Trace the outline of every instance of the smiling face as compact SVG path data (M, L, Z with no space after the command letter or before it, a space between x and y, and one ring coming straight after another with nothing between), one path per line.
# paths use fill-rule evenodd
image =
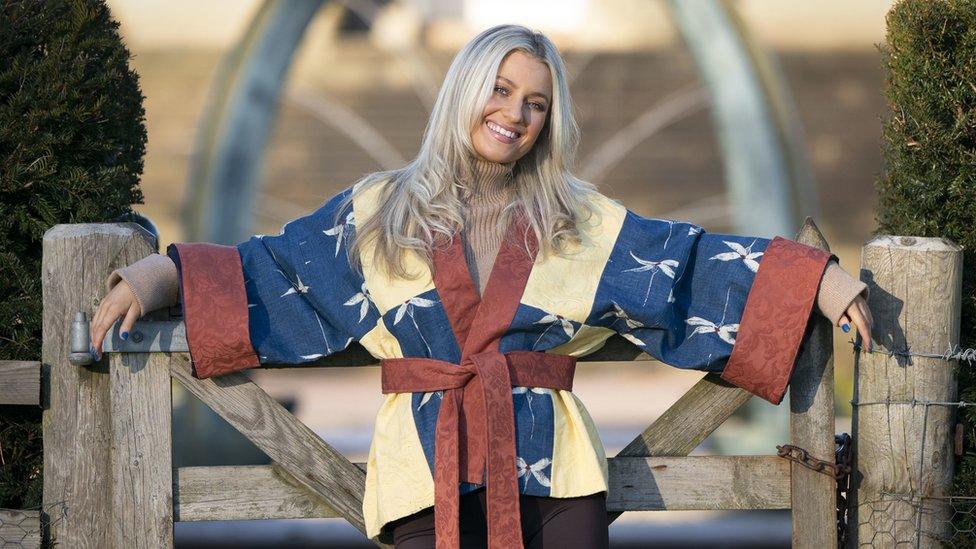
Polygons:
M548 66L538 59L521 51L514 51L507 56L500 65L492 93L484 108L480 122L472 131L471 137L475 151L482 159L499 163L508 163L518 160L531 150L545 125L551 104L552 90L552 80Z

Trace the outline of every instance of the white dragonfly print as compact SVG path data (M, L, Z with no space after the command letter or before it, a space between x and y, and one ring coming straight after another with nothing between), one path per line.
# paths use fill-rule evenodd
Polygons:
M735 334L737 334L739 327L739 323L724 323L731 289L730 286L727 291L727 296L721 320L716 323L708 320L701 317L695 316L686 319L686 323L696 327L694 331L687 337L689 338L697 334L705 334L714 333L722 340L732 345L735 344Z
M569 338L573 337L575 333L575 328L569 320L560 315L551 313L544 316L533 324L549 324L543 331L534 343L532 349L535 350L538 344L548 331L548 330L554 326L560 326Z
M675 270L679 265L679 261L672 259L668 259L657 261L646 260L638 257L631 251L630 255L642 266L624 270L621 272L637 272L652 271L645 295L643 305L646 305L650 289L653 283L653 279L658 272L662 272L666 276L672 279L675 277Z
M344 304L346 306L353 306L360 303L360 313L359 322L361 323L364 319L368 311L371 301L369 292L364 281L361 286L361 290L348 299Z
M297 283L293 282L279 269L275 269L279 274L285 278L291 286L285 293L281 294L280 298L287 295L300 294L306 294L313 288L310 286L306 286L304 282L302 282L302 277L296 274L295 277L298 281Z
M533 393L543 395L547 394L546 388L518 386L512 388L512 394L525 394L529 410L532 418L530 440L534 435L535 418L532 406Z
M635 344L641 346L645 345L645 342L632 334L631 330L644 327L642 323L629 317L625 311L615 302L611 301L613 307L612 311L606 313L600 317L601 320L606 318L613 317L624 321L626 327L626 331L617 331L621 336ZM615 319L610 326L616 321Z
M354 211L350 211L345 218L340 223L329 229L323 230L326 235L336 236L336 243L335 256L337 257L344 237L346 234L347 227L351 226L355 227L355 222Z
M432 354L430 347L417 324L414 314L414 307L428 308L434 305L436 301L415 296L410 298L399 305L395 314L393 324L396 325L402 320L405 315L410 317L420 338L424 343L427 349L428 357Z
M752 246L756 243L755 239L748 247L743 247L740 243L728 241L722 241L733 251L716 254L708 259L713 260L730 261L741 260L753 272L758 272L759 264L756 260L764 254L764 252L752 252Z
M542 486L551 487L551 481L543 471L551 464L551 459L544 457L532 464L528 464L524 458L517 456L516 464L518 469L518 477L526 479L522 487L526 488L531 476Z
M422 399L417 408L418 411L435 395L440 398L443 398L443 391L427 392L423 393Z
M686 323L696 327L689 338L696 334L703 334L714 333L722 340L732 345L735 345L735 335L739 328L739 323L734 323L726 324L718 323L718 324L703 318L695 316L686 319Z

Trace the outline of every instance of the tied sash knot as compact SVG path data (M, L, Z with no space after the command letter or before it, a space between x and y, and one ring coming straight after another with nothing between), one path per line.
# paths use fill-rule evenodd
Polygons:
M522 548L522 543L516 463L514 411L511 393L512 386L543 387L554 389L571 390L576 357L529 351L512 351L505 353L492 350L469 355L458 364L436 359L414 357L381 359L382 393L444 391L435 427L435 540L438 549L455 549L460 546L459 523L459 481L484 484L487 469L487 502L488 546L492 549Z

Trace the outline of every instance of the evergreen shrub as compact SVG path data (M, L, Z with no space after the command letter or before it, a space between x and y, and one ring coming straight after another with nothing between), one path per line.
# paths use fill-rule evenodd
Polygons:
M885 168L875 185L879 198L877 217L879 233L947 238L964 247L961 341L963 348L976 348L976 0L900 0L888 12L886 44L881 48L887 75L885 96L890 109L883 126L883 152ZM957 463L953 491L958 496L976 496L976 408L966 407L959 410L967 431L965 454ZM954 546L976 547L975 534L962 532L976 525L976 517L970 512L975 505L968 505L955 519L958 533L951 542ZM960 401L976 402L976 364L961 363L959 374ZM944 349L925 350L939 353Z
M146 138L143 101L136 74L128 67L130 54L123 43L104 0L3 0L0 4L0 360L40 360L42 320L41 267L43 233L54 224L110 221L131 212L131 205L144 202L138 183L143 166ZM0 508L31 509L41 504L42 451L39 407L5 406L0 411Z

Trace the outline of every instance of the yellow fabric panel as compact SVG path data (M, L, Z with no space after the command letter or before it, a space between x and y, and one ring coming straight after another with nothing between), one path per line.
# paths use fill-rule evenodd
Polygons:
M579 226L582 243L567 247L567 258L553 254L544 261L538 258L529 277L521 303L549 312L556 312L575 322L583 322L590 313L597 287L626 215L626 208L602 195L594 201L595 215Z
M398 358L403 357L402 351L399 342L388 330L382 318L379 318L375 327L361 337L359 341L362 346L375 358Z
M381 315L405 302L410 298L434 288L432 275L421 257L415 252L410 251L404 255L404 265L408 273L417 273L417 277L413 279L390 277L375 267L372 260L373 242L361 247L360 254L366 286L369 289L371 300L377 307ZM358 228L371 215L375 212L379 204L380 194L385 183L378 183L367 188L354 198L353 205L354 217ZM358 185L353 191L358 191Z
M553 390L554 432L553 458L550 497L575 497L608 490L608 472L605 451L594 423L582 403L572 392L563 390Z
M615 332L608 328L596 326L582 325L570 340L546 351L548 353L580 357L593 353L603 347L606 342Z
M434 504L434 484L413 419L410 393L388 394L377 415L373 439L370 447L363 504L363 511L367 537L374 540L383 525L398 518L409 515Z

